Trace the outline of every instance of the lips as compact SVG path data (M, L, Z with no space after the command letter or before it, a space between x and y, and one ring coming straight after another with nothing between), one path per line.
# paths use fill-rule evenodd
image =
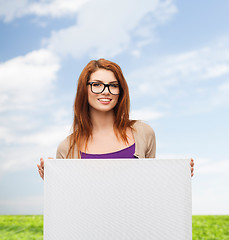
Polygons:
M108 98L100 98L98 99L101 103L106 104L110 103L112 99Z

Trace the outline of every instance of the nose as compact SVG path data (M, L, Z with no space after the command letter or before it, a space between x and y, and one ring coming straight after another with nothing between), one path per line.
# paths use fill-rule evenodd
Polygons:
M106 94L110 94L108 87L109 86L105 86L105 88L103 92L101 93L108 95Z

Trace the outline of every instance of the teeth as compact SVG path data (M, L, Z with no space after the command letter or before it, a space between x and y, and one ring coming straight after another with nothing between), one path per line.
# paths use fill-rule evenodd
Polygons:
M109 99L98 99L101 101L108 102L112 100Z

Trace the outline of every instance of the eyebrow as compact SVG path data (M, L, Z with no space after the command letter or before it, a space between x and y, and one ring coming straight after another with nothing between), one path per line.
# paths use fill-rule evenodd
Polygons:
M91 81L94 82L94 81L103 83L103 81L95 79ZM108 84L114 83L118 83L118 81L113 81Z

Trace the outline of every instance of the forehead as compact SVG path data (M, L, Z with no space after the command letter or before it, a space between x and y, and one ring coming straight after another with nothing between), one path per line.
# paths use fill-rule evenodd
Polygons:
M90 79L90 81L97 80L101 81L105 83L115 82L118 81L115 76L113 72L109 70L103 69L98 69L98 70L91 74Z

